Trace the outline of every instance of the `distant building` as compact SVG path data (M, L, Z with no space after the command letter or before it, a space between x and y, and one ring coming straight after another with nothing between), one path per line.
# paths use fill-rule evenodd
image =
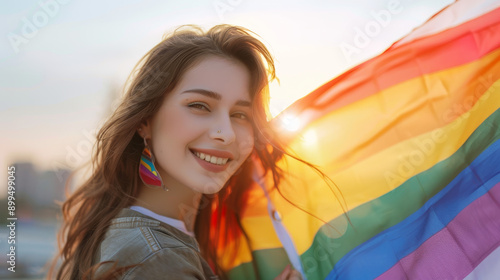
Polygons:
M71 170L63 169L59 169L57 172L53 171L38 171L31 162L19 162L13 164L16 168L16 195L16 209L20 218L29 219L34 219L45 218L45 216L54 216L60 207L56 202L60 202L64 200L65 188L65 184Z

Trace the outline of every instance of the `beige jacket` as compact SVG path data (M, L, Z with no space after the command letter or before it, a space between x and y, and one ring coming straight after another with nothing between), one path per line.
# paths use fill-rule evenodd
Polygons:
M112 222L97 252L94 263L109 261L117 261L118 267L139 264L139 265L126 271L120 278L124 280L139 279L205 279L210 280L219 278L213 274L210 267L201 256L197 241L192 237L169 225L130 209L123 209L117 217ZM111 263L100 267L96 275L97 276L111 267Z

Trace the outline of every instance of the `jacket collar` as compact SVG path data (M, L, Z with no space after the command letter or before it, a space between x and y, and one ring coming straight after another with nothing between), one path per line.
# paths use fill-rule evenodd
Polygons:
M190 236L174 227L170 225L138 212L128 208L124 208L119 212L118 216L111 221L110 229L126 228L147 227L153 227L162 232L166 234L175 238L186 245L194 249L198 252L200 252L199 248L198 243L194 237Z

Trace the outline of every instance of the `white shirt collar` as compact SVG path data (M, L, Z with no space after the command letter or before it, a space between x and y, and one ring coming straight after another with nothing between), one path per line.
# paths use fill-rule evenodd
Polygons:
M179 230L193 237L194 237L194 233L190 231L188 231L183 221L160 215L151 211L151 210L145 208L140 206L131 206L130 209L151 217L167 224L174 227Z

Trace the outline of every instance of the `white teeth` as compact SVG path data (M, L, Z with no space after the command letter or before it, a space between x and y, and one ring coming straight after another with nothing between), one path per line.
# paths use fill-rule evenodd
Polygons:
M195 155L201 159L211 163L213 164L222 165L226 164L229 159L230 158L220 158L213 156L208 155L203 153L197 152L195 152Z

